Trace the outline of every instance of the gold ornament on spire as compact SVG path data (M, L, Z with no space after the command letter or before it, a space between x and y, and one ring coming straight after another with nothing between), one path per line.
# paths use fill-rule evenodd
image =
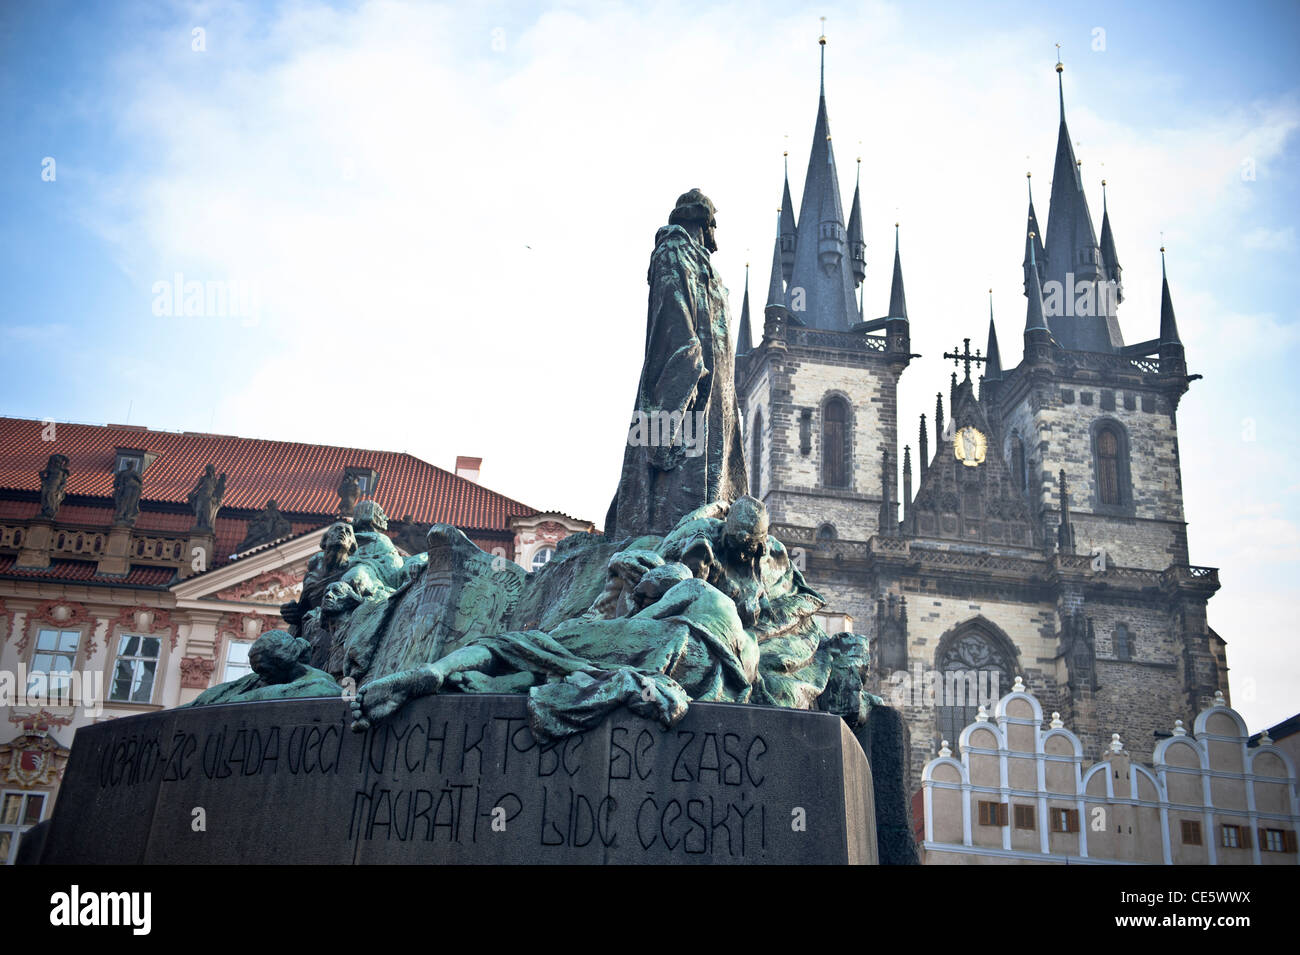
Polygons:
M823 16L819 18L821 23L821 29L819 39L819 45L826 46L825 23L827 17Z
M1060 57L1060 50L1061 44L1057 43L1055 44L1057 51L1057 61L1055 67L1056 71L1059 73L1063 72L1063 64Z

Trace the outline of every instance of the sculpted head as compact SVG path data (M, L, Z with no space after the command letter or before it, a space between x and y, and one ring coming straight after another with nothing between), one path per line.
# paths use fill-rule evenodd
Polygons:
M638 611L656 602L670 589L678 583L693 578L692 572L685 564L678 562L669 562L645 572L634 590L633 599Z
M716 228L715 205L696 187L680 196L669 218L669 223L682 226L694 235L709 252L717 251L715 232Z
M289 632L282 630L272 630L263 634L254 642L249 651L249 660L252 668L266 683L275 684L288 682L296 677L300 664L305 664L310 657L311 645L306 639L292 636Z
M748 562L756 561L767 554L767 543L769 522L765 504L750 495L745 495L732 502L725 522L723 544L730 555L736 559Z
M367 499L356 505L353 517L354 529L359 532L374 531L385 531L388 526L388 519L382 508L376 501Z
M325 565L332 568L346 564L348 559L357 548L357 543L353 527L348 523L339 521L329 526L325 531L321 540L321 548Z

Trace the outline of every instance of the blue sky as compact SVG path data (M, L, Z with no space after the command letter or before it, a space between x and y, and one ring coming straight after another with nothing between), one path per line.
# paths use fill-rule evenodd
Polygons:
M1297 250L1298 5L1285 2L1229 11L1209 4L1004 5L851 3L793 12L781 4L405 4L40 3L12 0L0 7L0 346L6 359L0 413L37 418L133 424L409 451L447 468L458 454L482 455L484 483L536 506L601 520L613 488L644 335L645 257L675 195L698 184L719 204L719 263L738 313L746 259L763 290L786 143L797 194L807 157L817 98L817 16L827 16L827 96L846 202L860 154L868 248L867 313L881 314L887 301L894 221L899 221L915 351L899 392L905 441L948 377L940 354L966 335L982 345L991 286L1005 359L1019 360L1025 170L1033 171L1044 216L1056 134L1055 42L1062 44L1067 112L1097 225L1105 177L1127 296L1119 315L1127 342L1154 338L1159 324L1159 244L1168 244L1171 287L1195 383L1178 412L1192 561L1221 567L1224 589L1211 603L1211 624L1228 639L1234 700L1254 729L1300 710L1292 592L1300 563L1300 478L1292 465L1299 338ZM257 315L157 316L154 287L178 274L205 283L239 283L258 291ZM42 180L44 158L55 159L55 180Z

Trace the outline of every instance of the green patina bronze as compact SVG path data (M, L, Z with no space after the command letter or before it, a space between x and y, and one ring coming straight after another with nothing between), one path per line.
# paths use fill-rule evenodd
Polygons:
M194 706L228 703L341 696L340 685L328 674L307 664L312 649L310 643L283 630L272 630L261 635L250 648L249 657L253 672L235 680L208 689L187 705Z
M357 503L352 519L328 527L307 572L301 598L281 608L294 634L281 632L259 655L265 671L207 691L196 704L310 695L345 678L360 687L351 704L355 730L395 714L410 699L437 693L527 693L531 731L543 743L592 728L620 706L671 727L694 701L749 703L833 712L860 726L877 699L864 691L868 660L865 637L849 633L827 636L813 615L824 606L780 542L769 535L766 507L748 494L734 391L725 292L709 263L715 223L712 202L694 189L680 198L667 227L660 230L651 262L647 346L635 411L667 415L666 443L633 430L605 533L576 535L561 541L554 558L535 574L482 551L454 526L433 525L426 553L404 560L384 532L388 519L373 501Z

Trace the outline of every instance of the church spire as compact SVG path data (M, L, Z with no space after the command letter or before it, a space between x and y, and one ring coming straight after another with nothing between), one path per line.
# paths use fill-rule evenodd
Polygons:
M920 416L919 437L919 466L920 474L924 477L929 465L929 446L926 422L926 416L923 412Z
M788 283L792 280L797 236L797 228L788 178L788 149L783 153L784 173L784 180L778 231L780 246L780 257L783 280Z
M1024 357L1026 362L1047 361L1053 337L1044 312L1042 290L1032 248L1032 234L1030 240L1030 260L1031 266L1028 271L1029 281L1027 310L1024 334Z
M1000 354L993 315L992 298L992 289L989 289L989 326L985 367L983 377L984 381L996 381L1001 379L1002 373L1000 358Z
M1171 345L1182 345L1175 318L1167 276L1165 257L1165 249L1162 245L1160 250L1162 259L1162 294L1160 320L1160 345Z
M857 158L857 175L848 228L848 244L855 286L860 285L865 278L866 259L862 225L862 215L860 205L860 179L861 157Z
M846 330L858 320L858 308L853 291L854 284L842 207L840 189L831 138L824 84L825 35L820 38L822 50L822 85L797 227L793 266L789 286L802 290L799 300L803 307L793 316L809 327L834 331Z
M893 318L907 320L907 314L899 248L899 225L896 221L896 242L888 317Z
M944 413L943 408L942 393L937 393L936 397L935 428L936 454L942 446L944 439Z
M1026 173L1029 201L1026 235L1026 250L1023 265L1025 275L1024 282L1024 295L1029 296L1029 277L1028 270L1032 260L1036 261L1040 284L1043 279L1043 273L1045 260L1045 253L1041 238L1043 233L1039 225L1034 206L1032 195L1032 172Z
M745 282L742 309L735 351L736 356L748 355L752 350L752 335L750 311L749 284L749 263L746 262Z
M1119 264L1112 231L1108 214L1108 206L1106 192L1106 180L1102 179L1101 183L1103 190L1103 219L1100 242L1100 251L1104 278L1109 282L1113 282L1116 296L1115 300L1117 304L1123 301L1121 276L1122 268Z
M1057 70L1060 117L1045 245L1046 262L1041 278L1045 286L1053 291L1052 300L1061 303L1063 312L1071 317L1057 332L1061 347L1092 352L1114 352L1124 346L1114 309L1100 306L1102 291L1094 284L1103 279L1102 259L1082 182L1079 162L1076 157L1064 113L1062 67L1058 51ZM1077 311L1079 299L1087 303L1089 288L1092 293L1092 304L1085 306L1089 311ZM1065 294L1060 297L1055 293L1058 288ZM1068 298L1071 308L1064 310Z

